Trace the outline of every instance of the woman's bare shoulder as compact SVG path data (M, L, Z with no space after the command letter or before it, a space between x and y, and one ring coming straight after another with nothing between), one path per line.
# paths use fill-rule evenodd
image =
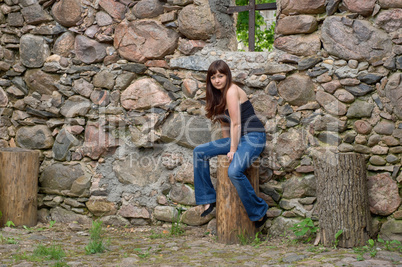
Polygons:
M238 100L242 103L248 100L248 97L246 93L242 88L235 84L231 84L233 85L228 89L230 89L234 90L236 95L238 96Z

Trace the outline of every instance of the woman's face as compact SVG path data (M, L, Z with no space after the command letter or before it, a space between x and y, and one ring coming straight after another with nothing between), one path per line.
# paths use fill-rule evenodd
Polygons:
M221 90L225 88L226 84L227 77L226 75L219 72L218 72L211 76L211 82L214 87L219 90Z

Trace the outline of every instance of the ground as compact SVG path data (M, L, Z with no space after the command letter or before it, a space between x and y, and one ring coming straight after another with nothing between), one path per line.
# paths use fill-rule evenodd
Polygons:
M87 254L85 247L89 245L91 228L82 226L75 223L69 224L39 224L32 228L24 227L5 227L0 230L0 266L146 266L402 266L402 253L385 248L369 247L356 249L333 248L325 248L319 245L307 244L284 237L279 239L271 239L263 235L244 245L226 245L217 242L217 237L209 233L205 227L196 227L184 226L176 227L172 224L161 226L117 227L101 225L103 242L107 246L104 253ZM53 247L53 253L41 255L39 248L49 252Z

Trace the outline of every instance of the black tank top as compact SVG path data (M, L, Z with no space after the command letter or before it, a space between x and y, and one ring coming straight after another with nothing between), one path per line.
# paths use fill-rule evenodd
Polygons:
M248 100L247 100L240 105L241 120L241 136L242 136L250 132L265 132L265 130L264 126L261 121L260 121L256 115L253 107L250 101ZM224 117L222 120L227 123L230 123L230 118L228 110L226 108Z

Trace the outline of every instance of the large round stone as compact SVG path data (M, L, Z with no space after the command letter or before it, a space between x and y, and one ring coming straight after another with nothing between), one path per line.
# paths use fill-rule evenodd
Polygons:
M277 21L276 30L277 34L282 34L286 35L290 34L311 33L315 31L317 29L318 25L317 21L314 16L308 15L300 15L296 16L287 16Z
M56 40L53 47L53 53L67 58L74 49L75 39L75 35L71 32L66 32L56 39Z
M325 12L325 6L327 1L323 0L305 0L301 1L299 0L281 0L280 3L282 9L282 13L287 15L300 14L319 14Z
M83 62L87 64L95 63L98 62L102 61L107 54L106 53L106 49L107 45L103 44L100 43L87 37L82 35L78 35L75 39L75 52L77 57Z
M26 34L21 37L20 42L20 51L21 63L25 66L29 68L38 68L42 67L47 57L50 56L50 51L49 47L43 37L30 34Z
M178 16L179 30L180 32L190 39L205 40L210 38L214 32L215 28L215 20L210 8L209 5L202 5L198 6L194 5L188 5L182 9Z
M60 0L55 3L52 8L52 13L56 21L62 25L66 27L70 27L75 26L77 22L81 19L81 1L79 0Z
M363 16L367 16L371 15L374 9L375 3L376 5L376 0L343 0L343 3L346 8L353 13L357 13L363 15Z
M390 177L389 173L383 173L372 176L368 176L368 190L370 211L375 214L386 216L391 214L398 208L401 203L401 199L399 195L398 184Z
M142 21L123 22L118 25L115 31L114 46L118 51L121 56L131 61L140 62L144 62L148 59L157 59L162 58L166 55L174 52L178 43L178 33L153 21L148 21L140 20Z
M321 42L318 34L315 33L307 35L305 34L297 35L291 35L287 36L277 37L274 42L274 46L278 49L288 52L288 53L300 56L309 56L316 55L320 51L321 47Z
M336 16L332 16L325 19L322 28L321 38L324 48L331 54L347 60L354 59L360 61L364 61L375 62L389 56L392 50L392 42L387 33L377 28L373 27L369 21L359 20L354 20Z
M125 109L132 110L137 110L148 109L152 107L157 107L162 106L169 103L171 100L168 95L156 81L150 78L147 78L138 80L129 86L126 90L122 92L120 100L122 105Z
M299 74L293 74L278 84L278 91L281 97L283 97L289 104L299 106L306 104L310 101L314 101L315 99L314 89L314 85L312 81L308 76Z
M163 6L159 0L142 0L136 4L133 8L132 10L135 16L140 19L157 17L158 16L164 12L164 10Z
M21 147L29 149L46 149L51 148L54 142L52 135L52 133L48 127L44 125L38 125L30 127L30 126L23 127L18 130L16 134L16 138L17 144Z

